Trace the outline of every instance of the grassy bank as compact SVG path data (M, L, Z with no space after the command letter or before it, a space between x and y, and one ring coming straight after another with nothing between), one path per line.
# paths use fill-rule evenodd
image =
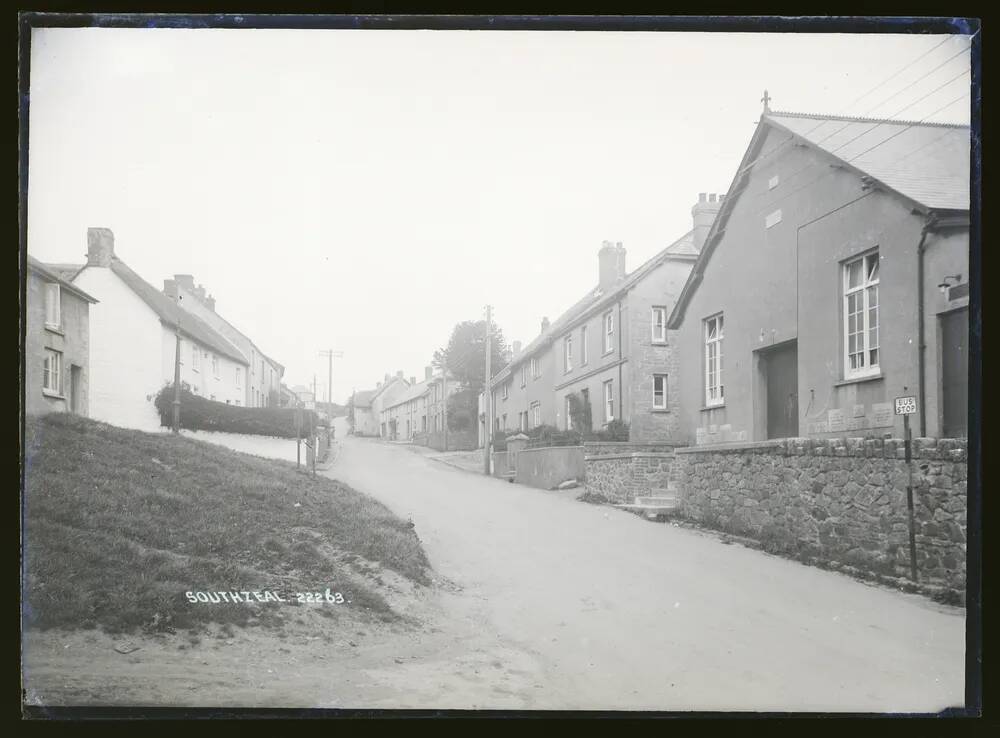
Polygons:
M25 442L24 610L26 627L102 628L114 632L143 628L149 630L196 628L210 622L241 625L278 624L292 607L271 602L192 604L185 592L271 591L294 600L296 592L339 591L351 603L322 608L330 616L395 617L379 592L379 583L358 574L357 563L374 563L416 582L426 583L427 559L413 528L376 501L334 481L300 474L291 463L260 459L187 438L120 429L67 414L27 419Z

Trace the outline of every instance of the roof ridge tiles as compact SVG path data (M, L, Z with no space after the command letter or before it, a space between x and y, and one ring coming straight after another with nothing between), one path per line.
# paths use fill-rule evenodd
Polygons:
M920 126L944 128L970 128L965 124L884 118L830 114L811 113L771 110L766 113L765 117L777 116L784 117L818 119L824 119L834 121L856 122L864 123L894 124L908 126Z

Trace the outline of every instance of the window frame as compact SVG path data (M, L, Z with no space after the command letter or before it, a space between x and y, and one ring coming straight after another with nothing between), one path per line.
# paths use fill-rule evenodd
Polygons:
M540 406L540 401L536 401L530 404L529 408L531 416L530 421L532 429L541 425Z
M241 390L243 386L242 381L242 367L240 366L235 367L236 371L235 387Z
M565 415L565 429L568 431L573 430L570 395L568 394L564 397Z
M668 409L668 373L653 373L653 409L658 410L664 410ZM662 403L657 405L657 383L662 381L662 389L660 393L662 396Z
M604 419L605 424L615 421L614 410L614 380L610 379L602 382L603 391Z
M57 350L49 347L45 347L43 355L43 365L42 388L44 394L63 397L63 372L62 368L63 362L63 352ZM52 366L52 361L55 361L55 367Z
M722 406L725 402L723 374L724 346L724 312L719 312L703 320L704 363L705 361L703 377L705 406L710 407ZM716 324L715 336L710 338L710 327L712 323ZM716 350L713 358L711 350L714 346ZM716 396L712 396L713 390L717 392ZM715 378L715 384L712 383L713 374Z
M588 365L588 338L587 325L582 325L580 331L580 367Z
M201 350L197 343L191 341L192 370L200 373L201 361Z
M536 356L532 356L530 359L530 372L533 379L538 379L540 375L538 360Z
M602 327L603 341L602 346L604 356L614 351L614 332L615 328L614 321L614 311L610 310L605 312L602 318Z
M564 337L563 342L564 373L568 373L572 371L573 367L573 362L572 351L573 347L572 340L572 334L569 334Z
M61 296L61 286L55 282L45 282L45 328L52 329L58 331L62 331ZM50 321L50 309L54 310L55 321ZM54 300L52 296L54 292Z
M502 387L502 399L507 400L509 396L509 382L505 381Z
M520 387L523 388L526 386L526 380L527 372L526 365L522 364L520 370L521 368L520 375ZM534 359L531 360L534 361Z
M880 250L876 247L841 262L842 374L843 379L848 380L881 375L880 328ZM849 329L851 313L849 309L851 298L856 295L860 295L861 307L857 317L863 322L860 332L851 333ZM861 262L861 281L856 287L850 287L850 266ZM850 349L851 335L857 335L861 343L860 349L852 353ZM875 312L875 346L870 345L872 329L870 322L872 308ZM851 355L860 355L862 365L855 369L851 368ZM876 277L871 279L871 270L868 263L874 257ZM871 289L875 290L875 304L873 309L870 300ZM876 352L876 360L872 364L871 357L872 351Z
M651 343L659 345L667 345L667 310L666 306L658 305L651 306ZM657 319L658 312L662 316L662 320L658 326ZM661 328L661 335L657 337L657 327Z

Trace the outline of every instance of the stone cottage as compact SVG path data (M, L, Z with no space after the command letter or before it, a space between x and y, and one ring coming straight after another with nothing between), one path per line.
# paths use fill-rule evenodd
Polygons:
M24 388L25 413L42 414L49 412L72 412L85 416L89 415L90 306L98 301L68 280L57 265L45 264L28 255L26 266L25 338L24 349L25 365Z

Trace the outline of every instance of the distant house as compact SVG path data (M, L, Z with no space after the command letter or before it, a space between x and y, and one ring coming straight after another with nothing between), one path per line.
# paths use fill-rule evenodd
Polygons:
M160 388L173 382L177 339L179 333L181 380L195 393L208 399L240 405L246 398L245 383L249 366L247 360L235 346L205 322L183 309L138 275L115 255L113 232L103 228L89 228L88 233L88 261L73 278L73 285L94 296L99 302L90 308L90 413L92 417L116 425L146 430L159 430L160 422L153 401Z
M392 437L391 429L387 418L383 413L385 407L407 390L410 385L404 377L402 371L398 371L395 376L386 374L383 381L378 383L374 394L371 398L371 411L373 416L378 422L378 429L377 434L380 438L387 439Z
M69 411L85 416L89 414L89 363L90 343L89 308L98 301L63 277L56 265L46 265L28 255L27 267L24 401L26 414Z
M598 283L553 323L543 318L540 334L522 350L515 343L513 359L491 382L493 431L528 430L540 425L552 425L561 429L600 430L617 420L628 424L632 442L680 442L682 434L678 418L677 349L666 322L721 204L721 199L702 194L692 210L694 228L630 273L626 271L623 244L605 241L598 252ZM583 418L573 421L573 406L590 408L590 428L576 428Z
M315 409L315 397L312 389L303 385L294 385L291 389L299 405L300 406L306 409Z
M353 431L355 435L364 436L373 436L378 435L378 421L372 410L372 398L377 390L355 391L349 400L350 412L353 418Z
M916 396L919 412L912 418L914 436L965 436L967 418L970 165L970 129L964 126L769 111L766 106L721 209L669 322L680 346L680 418L688 442L752 441L795 436L901 436L901 418L893 413L893 399L900 396Z
M202 285L195 286L193 275L176 273L173 278L164 280L163 293L170 299L205 322L240 350L249 363L249 371L244 383L245 397L242 403L249 407L261 407L278 406L280 399L280 389L284 368L281 364L265 355L254 341L234 326L217 312L215 298L207 293Z
M418 383L413 376L404 391L391 399L386 399L381 409L380 426L386 427L388 432L387 440L412 442L416 434L428 432L430 395L432 380L425 380Z
M293 407L297 405L298 399L294 392L286 385L282 382L279 389L279 405L282 407Z

